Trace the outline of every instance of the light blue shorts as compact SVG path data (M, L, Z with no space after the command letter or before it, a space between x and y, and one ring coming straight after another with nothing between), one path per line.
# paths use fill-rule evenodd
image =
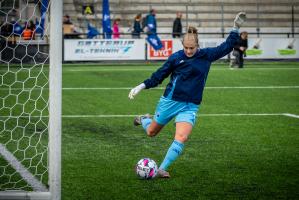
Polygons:
M165 125L175 117L175 122L187 122L193 125L195 124L196 117L196 113L197 113L199 109L199 105L193 103L187 102L180 102L165 98L163 95L160 99L155 112L154 119L157 123L161 125Z

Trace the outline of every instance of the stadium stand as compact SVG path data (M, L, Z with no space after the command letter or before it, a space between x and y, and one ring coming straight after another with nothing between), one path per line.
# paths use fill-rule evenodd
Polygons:
M227 32L232 26L231 21L236 13L241 10L247 12L248 21L246 25L247 31L252 32L286 32L284 33L298 32L299 28L299 1L286 0L279 2L271 0L265 0L261 2L254 0L239 1L235 0L225 0L220 2L216 0L194 0L190 1L184 0L152 0L148 2L140 0L110 0L110 6L111 18L121 18L121 33L127 33L132 24L135 15L140 12L146 15L150 8L155 8L157 12L158 33L171 33L173 20L177 11L181 11L183 14L182 22L184 27L188 25L193 25L200 28L199 32L203 33L220 31ZM86 31L87 21L93 23L96 27L101 28L102 11L102 1L82 0L64 0L64 12L70 15L74 23L82 33ZM92 5L94 8L94 15L86 15L82 14L82 5Z

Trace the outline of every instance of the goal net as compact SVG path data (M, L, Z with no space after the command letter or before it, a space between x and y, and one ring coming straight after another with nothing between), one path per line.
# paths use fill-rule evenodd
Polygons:
M58 1L42 0L5 0L0 2L0 199L7 199L21 197L40 199L60 199L60 170L61 94L61 40L62 2Z

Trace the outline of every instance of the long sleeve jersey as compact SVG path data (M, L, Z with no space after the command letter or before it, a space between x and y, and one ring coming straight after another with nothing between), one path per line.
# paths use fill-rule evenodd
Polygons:
M205 85L210 68L212 62L217 60L231 52L234 46L239 38L238 31L232 30L229 35L225 42L216 47L212 48L206 48L198 49L196 53L191 57L186 56L183 50L181 50L171 55L161 68L152 74L150 78L144 81L146 88L147 89L155 87L159 84L166 78L170 75L170 81L166 87L165 91L163 95L165 97L176 101L185 102L191 102L196 104L200 104L202 100L202 97Z

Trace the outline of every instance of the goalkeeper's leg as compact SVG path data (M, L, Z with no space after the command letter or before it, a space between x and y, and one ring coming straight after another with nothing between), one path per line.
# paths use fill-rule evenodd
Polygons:
M168 150L163 161L160 166L159 169L160 170L159 175L162 178L170 178L170 176L168 172L167 171L168 167L182 154L184 148L184 144L187 140L189 135L191 134L193 126L194 125L188 122L177 122L176 125L176 131L175 138Z
M134 124L135 126L142 125L143 129L144 129L148 136L152 137L158 134L164 126L159 124L154 120L153 120L149 114L144 114L146 115L137 116L134 120Z

